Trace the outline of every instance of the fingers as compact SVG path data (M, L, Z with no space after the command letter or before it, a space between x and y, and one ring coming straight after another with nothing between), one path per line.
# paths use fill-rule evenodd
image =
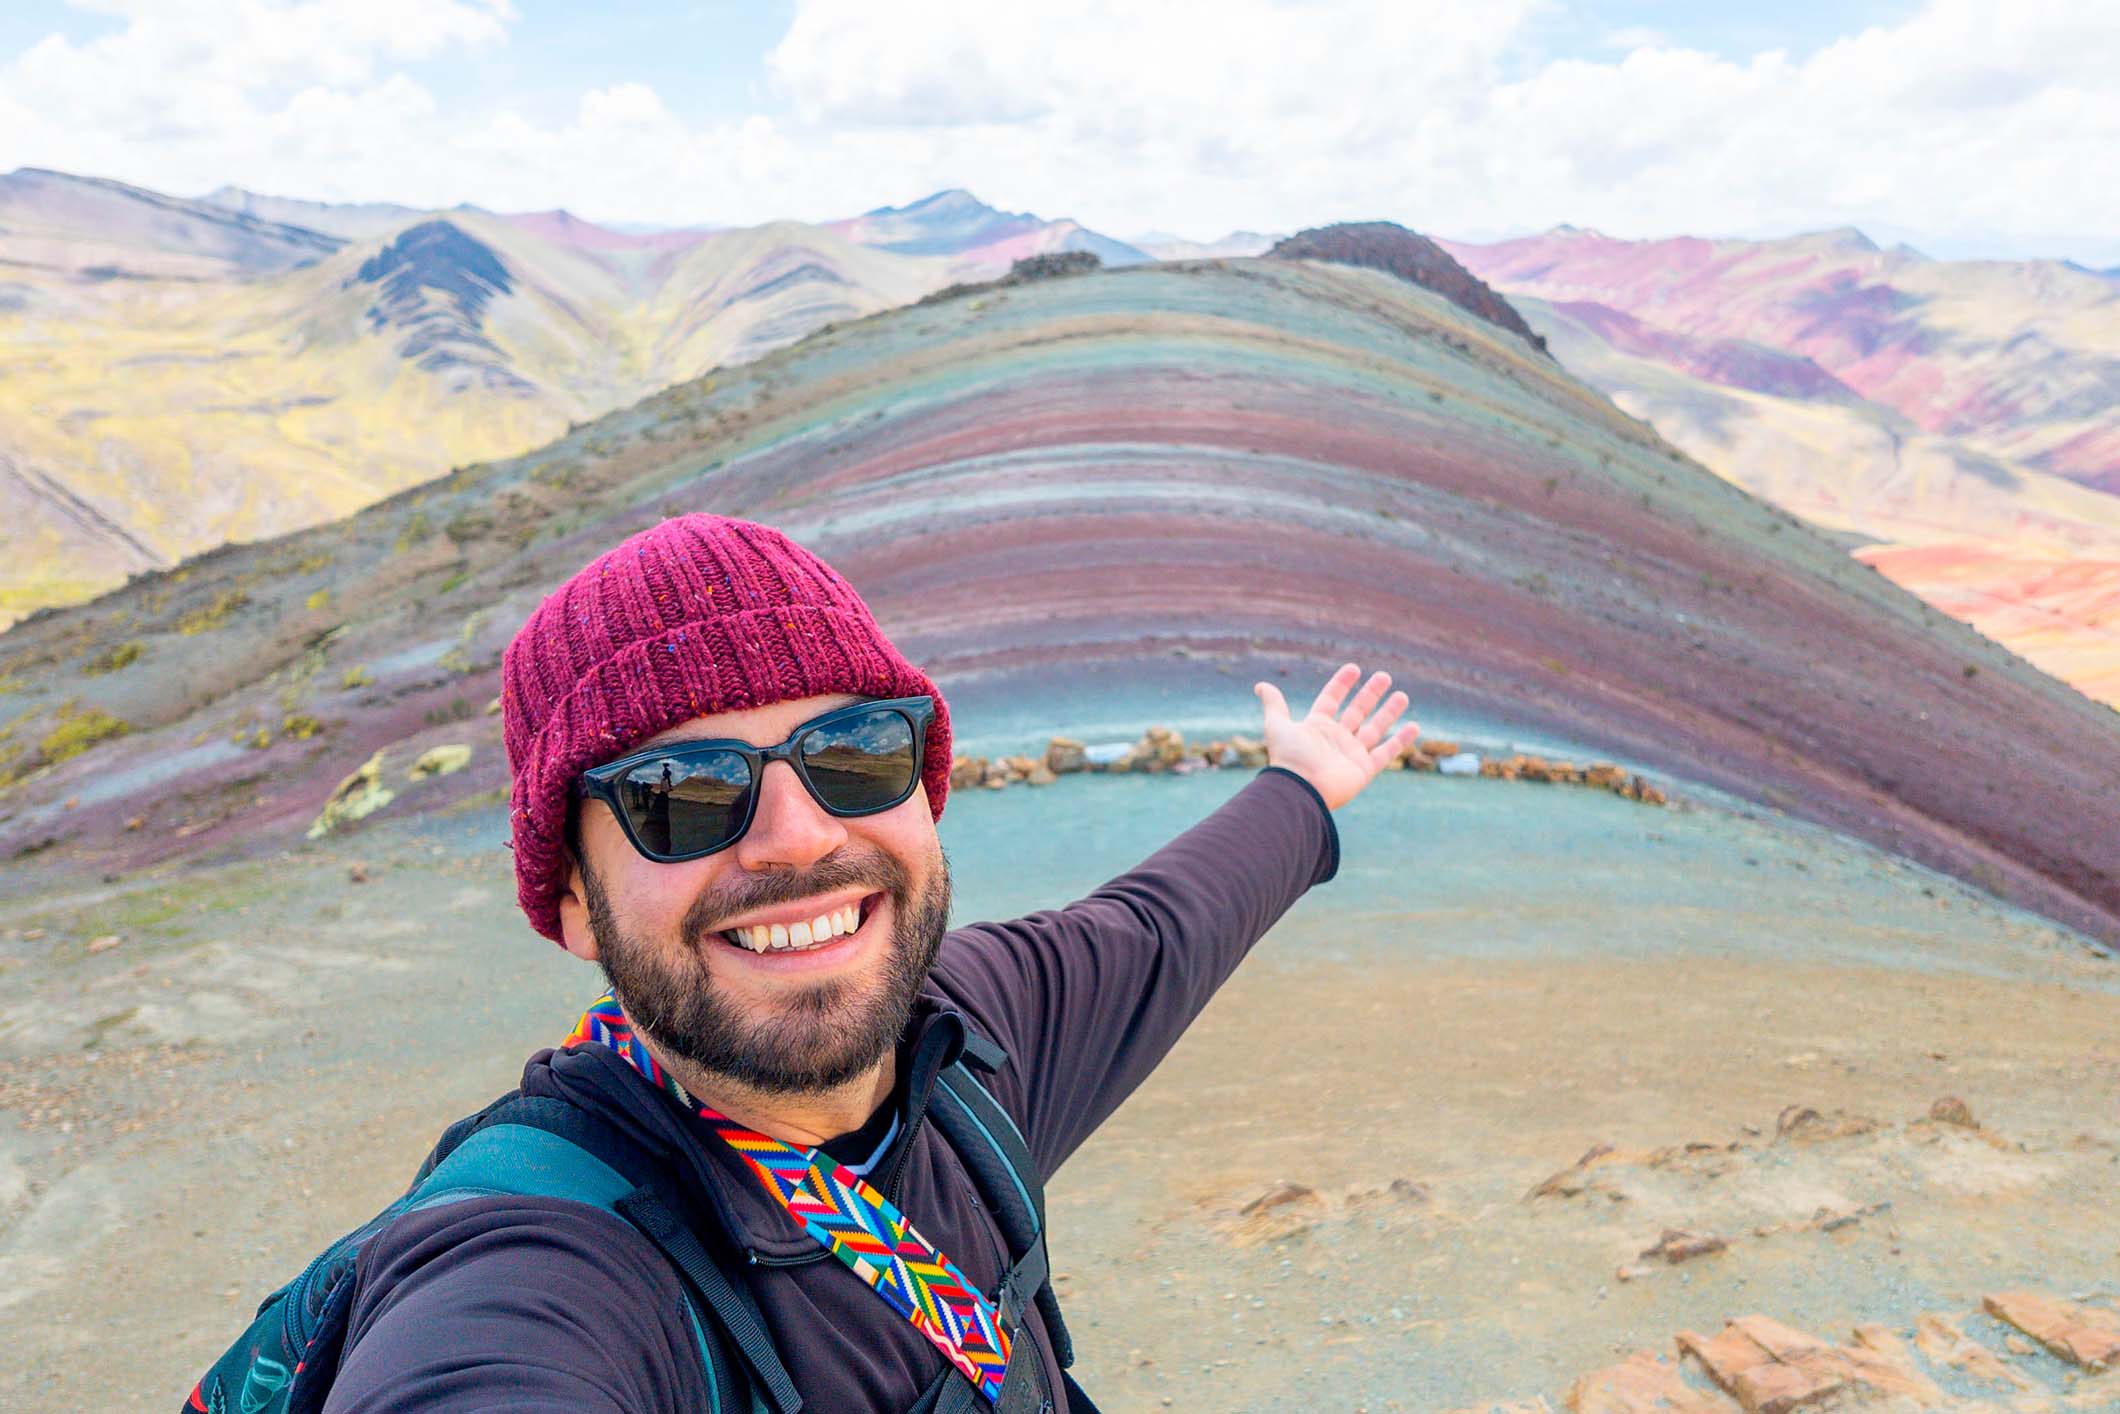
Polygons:
M1386 741L1370 749L1369 758L1378 770L1387 768L1410 748L1418 737L1420 729L1418 723L1406 723Z
M1373 674L1338 717L1339 723L1352 731L1359 729L1387 688L1391 680L1388 673L1380 671Z
M1404 691L1393 692L1376 713L1355 732L1356 740L1365 748L1375 746L1391 728L1411 701Z
M1339 713L1341 703L1346 693L1359 676L1359 666L1351 662L1344 664L1335 671L1318 693L1309 710L1312 715L1322 713L1328 716L1334 716Z
M1270 682L1260 681L1254 684L1254 693L1260 698L1265 718L1269 722L1279 719L1286 720L1290 715L1285 700L1277 687Z
M1351 662L1341 665L1325 683L1310 706L1309 716L1324 715L1353 733L1358 744L1373 752L1388 751L1394 756L1405 749L1419 733L1418 723L1408 723L1390 742L1382 741L1411 701L1403 690L1383 697L1392 680L1389 674L1380 670L1372 674L1350 701L1346 695L1360 677L1359 665ZM1259 681L1253 688L1266 705L1269 720L1277 711L1285 716L1288 708L1273 684Z

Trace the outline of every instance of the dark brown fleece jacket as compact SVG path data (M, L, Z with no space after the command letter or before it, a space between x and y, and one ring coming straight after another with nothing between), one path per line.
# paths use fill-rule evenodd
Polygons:
M954 1151L923 1115L936 1074L960 1054L968 1026L1001 1044L1010 1058L986 1083L1021 1128L1046 1179L1149 1074L1259 938L1307 889L1337 873L1340 847L1330 812L1306 780L1268 766L1200 823L1076 903L1006 922L969 924L948 934L901 1046L900 1133L869 1178L981 1289L993 1293L1006 1263L1002 1240ZM494 1196L409 1213L363 1249L347 1349L326 1410L698 1411L708 1408L706 1380L671 1267L645 1238L609 1212L564 1200ZM943 1368L941 1356L923 1336L799 1229L703 1125L607 1049L590 1046L536 1053L525 1068L523 1092L563 1097L596 1113L676 1168L697 1220L717 1222L749 1260L744 1272L808 1411L904 1411ZM1062 1414L1068 1405L1043 1322L1031 1307L1026 1326Z

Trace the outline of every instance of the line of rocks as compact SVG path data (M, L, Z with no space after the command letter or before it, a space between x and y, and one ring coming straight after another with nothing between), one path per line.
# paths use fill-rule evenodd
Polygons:
M1269 764L1264 741L1241 734L1194 743L1172 728L1151 725L1137 741L1090 744L1066 737L1052 737L1042 755L981 756L960 754L952 756L951 789L978 787L998 789L1017 784L1048 785L1067 773L1184 774L1221 767L1258 768ZM1593 787L1653 806L1667 803L1664 791L1609 761L1584 765L1527 754L1484 755L1442 738L1417 740L1393 762L1391 768L1451 775Z

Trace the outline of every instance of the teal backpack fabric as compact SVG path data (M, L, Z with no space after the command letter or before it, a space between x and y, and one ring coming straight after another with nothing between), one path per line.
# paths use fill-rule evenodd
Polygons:
M181 1408L191 1414L314 1414L322 1409L342 1352L354 1296L356 1263L366 1242L408 1211L485 1196L518 1195L576 1200L611 1212L646 1235L682 1275L681 1293L718 1414L795 1414L803 1405L748 1292L679 1215L685 1209L661 1166L601 1121L563 1100L509 1093L445 1130L404 1195L318 1254L299 1275L263 1300L248 1330L213 1364ZM1073 1351L1049 1278L1042 1183L1024 1141L1003 1109L961 1060L943 1073L929 1113L967 1166L1015 1261L1003 1284L1001 1302L1013 1314L1035 1301L1063 1366L1072 1365ZM914 1407L918 1412L991 1408L967 1380L946 1369ZM1002 1414L1052 1407L1032 1369L1001 1406ZM977 1037L969 1054L990 1068L1001 1059L997 1048ZM1094 1407L1069 1377L1071 1406L1094 1414Z

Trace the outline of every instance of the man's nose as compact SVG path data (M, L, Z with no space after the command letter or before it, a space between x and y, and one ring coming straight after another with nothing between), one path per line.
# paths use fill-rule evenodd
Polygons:
M806 866L843 845L847 836L843 822L825 811L804 787L791 764L781 761L766 763L759 787L759 796L750 827L735 847L739 863L747 869Z

